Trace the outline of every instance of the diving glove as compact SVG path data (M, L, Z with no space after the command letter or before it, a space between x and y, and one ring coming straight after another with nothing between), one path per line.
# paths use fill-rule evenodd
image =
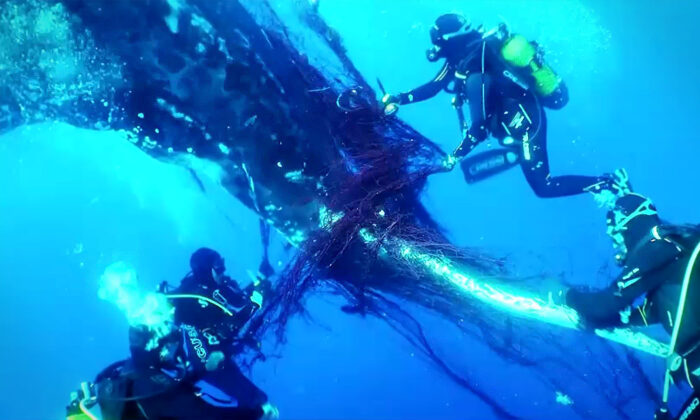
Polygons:
M615 201L619 198L632 192L632 188L626 169L619 169L610 174L606 174L601 177L600 181L586 188L585 190L593 194L595 200L601 208L602 207L613 208Z
M205 365L205 369L210 372L218 369L225 358L224 354L220 351L214 351L207 359Z
M256 290L254 290L251 295L250 297L250 301L256 305L258 306L258 308L262 307L263 301L263 294Z
M262 405L263 415L260 420L275 420L279 418L279 411L276 406L273 405L268 402Z
M393 115L398 111L400 103L399 99L397 96L386 94L382 97L381 101L383 105L383 108L385 115Z

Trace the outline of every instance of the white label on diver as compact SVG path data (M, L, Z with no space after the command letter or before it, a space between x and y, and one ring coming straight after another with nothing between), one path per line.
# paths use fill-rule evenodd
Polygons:
M530 89L529 88L526 84L519 79L513 74L509 71L504 69L503 74L504 76L509 79L522 88L526 90Z
M700 404L700 400L696 396L680 417L679 420L686 420L694 411L698 406Z

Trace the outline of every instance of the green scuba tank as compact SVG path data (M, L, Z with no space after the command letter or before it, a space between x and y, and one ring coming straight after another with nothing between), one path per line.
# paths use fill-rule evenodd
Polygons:
M534 90L539 96L546 97L556 93L562 82L561 78L553 71L551 67L539 59L538 54L537 47L523 36L518 34L515 34L508 37L503 43L500 50L500 55L505 62L514 69L517 75L529 80Z
M66 420L98 420L98 417L92 412L92 408L97 404L97 401L94 384L87 382L82 382L79 389L71 393L71 401L66 408Z
M72 412L67 412L66 420L92 420L94 419L90 417L86 414L82 412L78 411L74 411Z
M94 420L94 417L91 417L87 414L82 411L81 411L79 407L75 406L68 409L67 408L66 416L66 420Z

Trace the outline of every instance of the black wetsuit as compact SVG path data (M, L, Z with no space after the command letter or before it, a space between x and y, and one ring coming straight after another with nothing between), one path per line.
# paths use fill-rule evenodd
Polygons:
M559 109L568 102L568 92L562 81L556 91L546 97L538 96L508 69L498 54L502 41L493 36L482 39L482 34L475 31L451 39L441 50L441 55L445 60L444 65L432 81L408 92L398 95L398 104L406 104L427 100L443 90L455 94L453 103L458 112L463 139L454 156L463 158L490 135L498 139L505 148L503 153L515 151L520 157L519 161L526 179L538 197L558 197L578 194L603 180L599 177L583 176L565 176L551 177L547 151L547 127L544 107ZM462 108L464 103L468 103L470 124L466 123ZM510 145L503 142L509 137L515 140Z
M212 281L198 281L189 274L181 283L179 287L167 293L175 309L174 320L177 325L184 324L195 326L206 334L214 334L221 340L224 347L230 345L241 327L248 322L259 306L250 301L249 297L253 289L249 288L244 292L235 281L227 278L222 285L218 285ZM216 305L205 301L186 297L178 298L177 296L197 295L206 297L221 305L229 311L230 315Z
M691 262L690 257L700 238L700 233L685 237L668 235L655 236L651 234L640 242L628 252L628 259L622 273L611 286L604 290L595 292L589 291L569 290L566 297L567 304L576 310L590 328L606 328L660 324L671 334L686 270ZM699 270L697 267L691 274L688 292L675 352L683 357L682 366L672 374L675 380L686 380L697 389L700 384L700 352L696 351L700 346L700 298ZM681 411L681 415L700 395L696 391ZM700 418L700 410L694 416L687 419ZM661 227L660 232L674 229Z
M134 399L112 410L121 412L121 417L113 415L106 419L138 419L147 418L192 419L198 418L243 420L258 419L263 415L262 405L267 402L267 396L240 372L233 359L233 341L241 327L249 320L257 308L232 280L217 285L214 281L199 281L189 274L178 288L171 291L163 291L175 308L174 319L177 329L159 341L157 348L146 350L146 344L152 337L152 331L132 328L130 335L131 359L129 364L133 369L123 376L130 385L124 388L122 398ZM215 369L208 365L211 356L218 352L223 356ZM168 378L177 385L170 387ZM162 392L151 392L160 388Z

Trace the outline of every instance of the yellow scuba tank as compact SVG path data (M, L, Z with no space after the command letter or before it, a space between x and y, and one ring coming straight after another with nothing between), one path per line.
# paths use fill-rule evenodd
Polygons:
M505 62L519 70L524 70L527 74L534 82L534 89L537 94L544 97L551 95L558 89L562 82L561 78L546 64L540 61L537 56L537 48L523 36L515 33L504 41L500 51L501 55Z

